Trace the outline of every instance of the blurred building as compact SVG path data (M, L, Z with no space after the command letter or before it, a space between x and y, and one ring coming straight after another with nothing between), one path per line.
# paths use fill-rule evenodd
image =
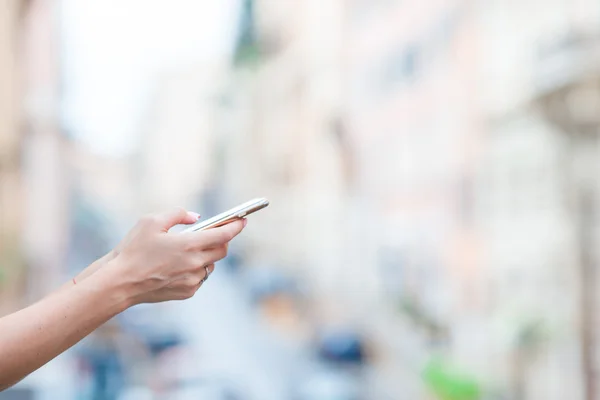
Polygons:
M221 149L226 155L224 182L228 197L239 199L263 194L273 200L269 212L256 216L247 245L254 264L275 263L313 288L316 301L315 320L325 324L351 323L370 333L385 349L384 363L390 364L388 385L413 397L405 379L398 379L402 359L413 356L390 351L406 331L402 322L407 319L399 310L404 301L416 302L432 324L457 336L456 342L468 348L470 336L461 336L462 327L474 323L459 318L483 310L483 304L474 219L473 193L482 120L476 99L479 62L475 9L468 2L428 3L420 7L386 1L284 2L247 1L238 51L237 67L224 103L222 120L237 120L223 124ZM407 369L416 374L424 357Z
M483 275L480 267L480 247L474 209L474 187L479 159L482 127L477 81L481 58L477 8L472 2L459 1L422 3L417 7L407 3L354 1L347 11L346 50L347 91L345 114L357 172L355 189L361 199L354 213L372 209L371 215L365 216L360 231L374 232L362 263L377 271L383 299L380 308L386 311L378 320L384 329L375 330L375 334L390 351L385 351L395 367L411 359L408 366L414 375L432 352L438 352L462 365L465 370L474 374L485 359L473 342L486 340L471 328L482 323L484 302ZM401 390L401 382L390 380L397 392Z
M64 276L68 235L68 218L69 176L66 159L67 140L60 130L58 114L60 88L59 51L57 10L58 2L52 1L37 0L26 2L27 6L22 12L22 35L20 51L22 58L21 71L23 90L22 100L23 108L22 130L23 140L22 156L23 180L23 212L21 220L23 231L23 244L30 275L29 295L36 298L59 286Z
M221 114L222 139L219 145L227 162L221 164L224 170L222 179L227 198L232 201L261 196L271 199L269 211L252 218L251 237L246 243L251 262L258 265L273 264L306 282L322 297L329 296L336 298L347 292L348 284L354 280L353 273L365 276L365 290L369 289L369 271L357 270L343 264L345 233L348 224L344 162L336 130L340 112L343 12L342 1L319 2L315 1L292 2L246 1L236 60L236 67L230 85L226 88Z
M136 158L136 169L139 174L139 180L134 183L135 191L140 196L135 201L142 210L153 211L180 206L196 209L203 207L202 200L214 183L215 147L214 110L217 97L222 84L224 65L197 65L192 69L164 75L159 83L141 129L144 134L141 145L143 150Z
M2 276L10 281L11 290L2 291L6 293L20 289L25 265L30 268L28 272L36 278L28 280L30 294L34 299L56 286L64 263L66 240L66 192L64 184L67 175L63 169L63 154L64 138L59 134L56 110L58 102L58 89L57 50L55 38L55 1L12 1L6 3L0 10L2 20L0 76L2 89L0 108L1 127L0 131L1 165L0 170L1 216Z
M512 3L490 2L481 12L482 34L487 45L483 54L485 62L482 72L483 102L487 118L485 161L481 167L480 218L488 249L485 265L488 274L489 304L488 312L504 330L503 336L496 333L495 347L506 354L505 371L496 371L516 398L579 399L594 399L598 397L597 354L597 278L594 274L598 261L593 250L596 245L594 222L597 208L596 185L597 157L598 107L598 35L600 24L600 8L596 2L582 0L574 2L565 1ZM525 335L536 324L538 333ZM505 24L515 27L508 32Z
M594 342L597 333L580 334L579 323L595 325L579 298L584 280L575 267L586 259L580 239L581 226L573 223L587 217L573 215L570 195L573 177L563 169L567 160L584 156L567 150L574 122L554 121L568 105L560 102L548 113L548 93L583 82L595 89L595 69L583 69L595 59L593 48L578 46L571 33L583 30L588 43L594 43L600 13L592 2L514 3L428 2L416 7L396 1L354 1L319 3L246 1L236 68L221 107L219 150L224 154L224 187L229 199L266 195L274 202L269 212L259 215L247 245L255 263L275 262L315 288L315 297L346 305L343 318L363 320L367 329L390 332L373 335L390 350L398 337L420 332L415 339L423 348L422 358L415 357L414 370L438 344L446 355L487 385L516 398L559 398L583 396L582 386L595 365L593 349L582 353L581 340ZM563 57L542 68L544 48L561 38ZM596 112L594 96L585 91L576 108ZM402 351L387 353L395 360L412 357ZM559 306L555 299L560 293L569 293ZM582 167L594 171L593 163ZM561 382L560 388L547 382Z
M20 164L20 152L22 144L22 137L20 129L20 110L18 106L20 99L18 64L18 51L21 16L23 2L13 1L5 4L0 10L0 85L1 89L0 94L0 306L0 316L15 306L9 299L14 299L15 295L12 291L17 286L18 268L22 263L19 241L22 227L21 223L22 211L22 172Z
M69 221L69 245L68 274L73 275L110 251L134 224L140 215L136 184L139 180L137 176L134 161L127 157L113 157L96 153L88 147L76 142L71 142L65 150L65 160L69 168L69 211L67 217Z

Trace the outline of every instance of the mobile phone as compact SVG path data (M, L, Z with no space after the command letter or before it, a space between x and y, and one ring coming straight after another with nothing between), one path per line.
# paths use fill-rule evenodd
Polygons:
M262 209L269 205L269 201L264 198L258 198L242 204L207 220L196 223L183 231L184 232L191 232L209 229L219 227L245 217Z

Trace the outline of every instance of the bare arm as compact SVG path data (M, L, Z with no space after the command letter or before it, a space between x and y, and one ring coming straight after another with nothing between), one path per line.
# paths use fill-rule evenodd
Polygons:
M78 342L110 318L123 311L130 305L130 290L122 285L111 283L108 274L97 273L94 278L62 290L31 306L8 316L0 319L0 391L16 383L31 372L37 369Z
M168 229L176 224L196 222L197 217L191 216L181 209L173 212L144 218L110 257L101 259L102 263L90 266L82 275L85 279L67 285L34 305L0 319L0 392L14 384L75 344L109 319L135 304L187 299L193 296L205 280L206 274L214 269L214 263L227 255L227 243L241 232L245 224L237 222L207 231L183 234L168 233Z
M89 277L97 271L103 266L116 257L116 253L113 251L112 251L101 258L95 261L82 271L70 281L64 284L58 289L50 294L50 296L61 293L65 290L70 288L76 284L79 284Z

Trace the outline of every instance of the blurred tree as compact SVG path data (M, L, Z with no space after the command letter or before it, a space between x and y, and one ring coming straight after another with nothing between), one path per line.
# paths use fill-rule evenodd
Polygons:
M235 64L239 66L242 65L254 64L260 59L260 50L257 38L254 17L254 0L244 0L242 11L240 17L238 38L234 58Z

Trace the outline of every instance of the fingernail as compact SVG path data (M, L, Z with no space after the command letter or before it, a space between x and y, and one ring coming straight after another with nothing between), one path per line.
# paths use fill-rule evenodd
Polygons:
M200 214L196 213L197 212L188 211L188 215L189 215L195 219L198 220L200 218Z
M247 219L243 219L243 227L247 227L246 226L248 222Z

